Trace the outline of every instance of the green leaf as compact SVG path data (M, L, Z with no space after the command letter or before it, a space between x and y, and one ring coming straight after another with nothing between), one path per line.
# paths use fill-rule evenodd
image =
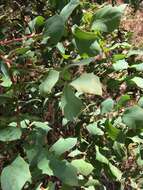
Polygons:
M73 32L75 38L74 43L76 47L81 55L82 56L86 56L86 57L90 56L91 57L101 53L102 51L102 50L97 40L98 38L97 39L97 34L92 32L86 32L82 30L78 27L75 24L72 28L72 32Z
M65 117L69 120L71 120L71 121L75 119L81 111L83 107L82 101L77 97L75 95L71 87L66 85L64 88L63 94L61 100L61 105L64 112Z
M97 38L97 34L93 32L86 32L82 30L76 25L75 24L72 28L72 31L75 37L76 37L83 40L96 40Z
M58 15L55 15L51 17L46 21L43 33L44 37L45 38L46 38L50 37L50 41L52 45L56 45L61 39L64 33L64 28L65 28L64 24L65 24L63 19L62 16Z
M131 68L135 68L137 72L138 71L143 71L143 63L139 63L141 64L136 64L131 66Z
M84 152L82 152L77 149L74 150L68 154L68 157L73 157L74 158L76 156L84 154Z
M5 128L0 130L0 141L6 142L7 141L12 141L17 140L21 138L22 133L20 128L9 126L11 127L7 127Z
M117 62L113 64L113 69L116 71L120 71L125 70L129 67L127 62L123 59L121 60L115 61Z
M96 150L96 160L97 160L102 163L105 164L107 164L108 166L109 161L108 160L105 156L100 153L99 148L98 146L95 146Z
M139 55L142 56L143 55L143 51L141 50L130 50L127 55L127 57Z
M100 81L98 76L97 76L92 73L85 73L83 74L78 78L75 80L71 82L71 86L72 86L78 91L84 93L88 93L97 95L102 96L102 85Z
M42 169L42 173L45 174L52 176L55 176L59 178L62 182L64 184L71 186L77 186L78 184L77 172L75 167L73 166L68 162L64 160L65 161L61 161L57 159L52 155L47 155L47 151L46 154L44 151L43 156L41 153L38 163L38 167L41 171Z
M56 188L56 183L50 182L49 181L48 186L46 189L47 190L55 190ZM41 188L39 189L41 190Z
M126 94L122 96L121 96L117 104L117 108L119 109L123 106L125 106L125 104L132 98L128 95Z
M104 135L104 132L98 127L96 122L92 123L86 126L86 127L88 131L91 135L96 135L100 136Z
M141 97L138 102L138 104L142 109L143 107L143 97Z
M53 145L52 146L50 149L50 151L54 152L55 154L55 155L59 156L66 152L67 151L68 151L73 148L76 144L77 142L77 138L67 138L65 139L61 138Z
M136 105L134 106L133 106L127 109L126 110L124 113L122 118L123 122L124 123L130 128L136 129L134 128L141 129L143 128L143 109L140 107Z
M12 82L10 78L8 77L2 77L2 83L0 83L1 86L6 87L11 87L12 86Z
M107 99L101 103L101 114L105 114L108 113L112 111L114 106L114 101L110 98Z
M47 134L51 129L46 123L42 122L41 122L36 121L31 124L37 127L35 128L37 128L44 130Z
M77 6L80 4L79 0L71 0L62 10L60 14L62 17L65 23L67 21L69 17Z
M87 176L93 171L94 167L89 163L82 159L78 159L74 160L70 163L77 169L78 173L79 173L85 176Z
M143 88L143 78L139 77L133 77L135 78L131 79L139 88Z
M30 32L34 32L36 30L34 29L44 25L45 24L45 20L44 17L40 16L38 16L35 18L31 21L30 21L28 25L29 25L30 31Z
M126 5L122 4L124 5L121 5L117 7L113 7L110 5L108 5L98 10L95 14L92 19L92 24L91 29L97 31L107 32L111 32L118 28L120 21L121 17L126 6Z
M24 161L22 157L18 156L12 163L13 164L9 165L3 169L1 176L1 184L2 190L21 190L27 181L30 181L31 177L31 175L29 169L29 165Z
M109 167L112 174L115 176L118 181L120 181L122 177L122 172L116 167L110 163L109 162Z
M58 82L59 78L59 72L55 70L50 70L48 74L42 83L40 84L39 89L42 96L45 96L49 94L50 92L51 94L52 89L57 82Z
M120 138L121 132L118 128L114 127L113 126L110 121L107 120L105 124L107 133L108 133L108 136L113 140L118 140Z

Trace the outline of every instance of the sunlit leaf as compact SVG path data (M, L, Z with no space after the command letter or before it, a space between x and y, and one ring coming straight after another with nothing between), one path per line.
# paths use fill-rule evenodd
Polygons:
M79 173L85 176L89 175L93 170L94 168L91 164L82 159L76 159L78 160L74 160L70 163L77 169L78 173Z
M3 190L21 190L26 182L31 180L31 175L29 169L29 165L24 161L22 157L18 156L12 163L3 169L1 176L1 186Z
M99 79L99 77L98 77L92 73L85 73L83 74L78 78L71 82L71 86L73 86L77 91L85 93L93 94L97 95L102 96L102 85Z
M61 138L53 145L52 146L50 149L50 151L54 152L55 154L55 155L59 156L66 152L67 151L68 151L73 148L76 144L77 142L77 138L67 138L65 139Z
M131 79L139 88L143 88L143 78L139 77L135 77Z

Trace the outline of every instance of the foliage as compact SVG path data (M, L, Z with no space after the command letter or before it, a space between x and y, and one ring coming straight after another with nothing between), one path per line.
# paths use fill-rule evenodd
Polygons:
M143 73L143 62L135 57L143 55L142 50L136 50L130 42L130 34L120 28L120 21L125 9L126 5L114 6L103 4L102 6L88 1L70 0L28 1L22 2L17 0L11 3L11 8L4 0L0 8L1 10L0 20L1 24L0 33L0 150L0 159L1 189L4 190L47 190L70 190L83 189L88 190L117 189L143 189L143 183L142 179L143 161L142 154L143 144Z

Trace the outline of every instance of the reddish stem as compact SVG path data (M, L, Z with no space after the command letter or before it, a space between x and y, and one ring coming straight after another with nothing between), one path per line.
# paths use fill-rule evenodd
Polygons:
M5 39L5 40L0 41L0 45L6 45L17 42L21 42L25 39L27 38L27 39L41 35L39 34L29 34L31 35L27 35L23 37L19 38L14 38L10 40Z

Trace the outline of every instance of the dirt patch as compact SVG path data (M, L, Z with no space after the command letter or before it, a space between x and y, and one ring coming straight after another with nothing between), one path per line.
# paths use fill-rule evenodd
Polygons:
M135 12L134 11L131 7L127 7L121 23L121 27L123 27L126 31L131 32L132 32L131 43L136 47L143 47L143 8L141 8Z

